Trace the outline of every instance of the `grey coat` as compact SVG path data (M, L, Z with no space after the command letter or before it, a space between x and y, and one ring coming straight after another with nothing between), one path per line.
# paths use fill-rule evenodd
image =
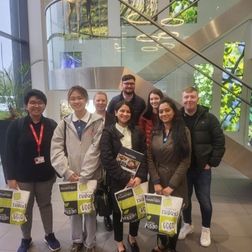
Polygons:
M51 161L52 165L59 175L64 177L66 181L74 173L80 174L83 178L88 180L92 179L101 180L102 176L102 172L100 158L100 148L99 143L102 132L103 126L103 122L102 117L96 114L89 114L89 119L85 128L82 134L81 141L78 136L74 125L72 121L72 114L63 119L66 121L66 147L68 156L65 155L64 148L64 121L62 120L58 125L54 132L52 139L51 146Z

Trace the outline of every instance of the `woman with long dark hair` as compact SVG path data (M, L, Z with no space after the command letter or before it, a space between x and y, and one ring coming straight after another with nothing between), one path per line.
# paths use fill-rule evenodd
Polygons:
M114 238L117 244L117 251L122 252L126 251L123 241L123 222L121 222L121 215L115 198L114 193L125 188L127 186L135 187L146 180L147 174L146 160L142 162L134 177L128 172L122 169L116 159L117 156L122 146L146 154L145 138L140 130L132 125L131 122L133 111L131 104L124 100L116 104L115 109L116 123L104 128L100 143L101 153L101 159L103 166L107 173L107 183L110 189L113 205L113 216ZM138 233L139 221L129 223L129 230L128 241L132 252L139 252L139 247L136 238Z
M168 196L170 195L184 198L184 205L187 205L187 191L186 176L187 170L190 164L190 156L191 150L190 133L185 124L174 102L170 98L165 98L160 101L158 108L159 124L153 131L150 150L148 152L148 164L151 181L154 185L154 189L155 193ZM179 232L181 225L181 221L179 218L178 225L177 234L169 238L165 235L158 234L157 239L157 246L151 250L153 252L160 252L168 250L173 252L176 251L176 245Z
M154 90L151 90L148 96L147 106L145 111L139 120L139 126L143 131L145 134L146 138L146 142L147 146L149 146L151 142L151 135L153 127L157 125L158 121L158 106L160 101L163 97L163 94L161 90L157 89L152 89Z

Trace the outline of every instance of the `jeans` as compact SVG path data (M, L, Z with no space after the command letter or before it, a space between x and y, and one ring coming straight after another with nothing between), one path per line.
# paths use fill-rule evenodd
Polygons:
M210 228L212 213L212 207L210 195L211 181L211 169L207 170L189 170L187 174L188 192L189 197L188 198L188 206L187 208L183 210L183 218L185 223L187 223L191 224L192 222L192 204L191 199L193 191L193 187L194 187L195 193L198 201L200 205L201 214L202 218L202 226L205 227Z

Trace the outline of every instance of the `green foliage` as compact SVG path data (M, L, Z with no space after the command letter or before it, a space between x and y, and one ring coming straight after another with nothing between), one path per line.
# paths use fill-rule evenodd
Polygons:
M221 98L220 119L222 123L223 129L226 131L237 132L240 126L239 124L241 112L241 102L239 98L236 98L241 95L242 91L242 85L237 81L233 80L231 76L223 72L222 81L223 87L222 89ZM241 79L242 79L243 75L244 65L244 58L245 42L235 42L233 43L229 42L225 44L223 60L223 67L227 70L235 75Z
M31 88L30 71L30 65L28 64L24 64L19 67L19 68L16 74L16 79L20 80L19 81L18 84L15 79L14 74L12 69L6 70L7 69L0 70L0 103L8 105L7 106L9 111L8 112L4 111L0 114L0 119L12 119L21 116L24 112L23 103L23 99L24 93L28 91L27 90Z
M196 4L177 16L177 18L183 19L185 23L197 23L197 13L198 9L197 2ZM172 17L176 16L178 14L185 9L191 4L195 1L191 0L177 0L172 4L170 8L170 12L169 16ZM170 23L173 24L173 22Z
M210 64L197 64L199 65L195 65L195 66L199 71L196 70L194 73L194 86L198 89L200 98L199 103L200 104L206 107L211 108L212 101L213 95L212 91L213 81L209 78L212 78L214 71L214 67Z

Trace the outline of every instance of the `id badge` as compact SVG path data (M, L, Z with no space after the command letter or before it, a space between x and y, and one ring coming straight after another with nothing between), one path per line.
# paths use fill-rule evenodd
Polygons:
M35 157L34 160L35 164L40 164L45 162L45 160L44 156L37 156L39 157Z

